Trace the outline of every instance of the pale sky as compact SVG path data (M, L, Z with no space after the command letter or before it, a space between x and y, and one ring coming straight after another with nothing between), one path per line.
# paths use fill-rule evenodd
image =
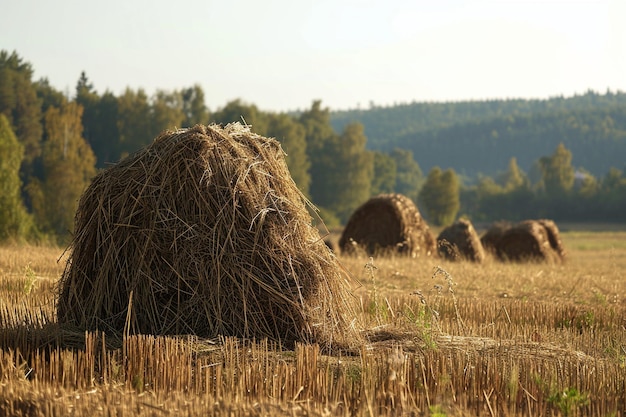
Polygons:
M216 110L237 97L266 111L284 111L309 108L314 99L334 110L409 102L414 101L448 101L517 98L547 98L558 95L571 96L590 89L603 93L608 89L626 91L626 0L455 0L146 0L111 0L94 2L82 0L3 0L0 9L0 49L15 51L35 68L35 80L46 76L54 88L72 93L83 69L99 94L108 89L118 96L126 87L143 88L151 96L157 89L172 90L201 84L210 110Z

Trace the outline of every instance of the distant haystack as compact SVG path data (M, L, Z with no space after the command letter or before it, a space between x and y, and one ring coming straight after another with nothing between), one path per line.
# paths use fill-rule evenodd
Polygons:
M339 242L339 247L343 253L352 253L356 247L361 247L370 255L385 253L395 253L407 255L413 257L434 255L436 250L436 242L427 224L420 214L412 200L402 194L382 194L368 200L353 213L344 229Z
M543 225L546 231L551 248L557 253L562 260L565 260L566 254L562 241L560 237L560 233L559 229L554 221L547 219L539 219L538 222Z
M527 220L506 228L501 225L488 231L482 239L483 243L488 242L489 248L492 248L493 252L498 259L505 261L534 261L561 262L565 253L558 237L558 230L553 222L548 220Z
M266 337L291 345L297 342L318 342L325 348L352 346L362 340L355 322L355 308L348 286L349 280L312 223L306 201L291 178L278 141L254 134L238 123L225 126L201 126L163 133L149 146L99 174L82 196L76 216L74 238L68 263L61 280L58 301L58 320L85 329L156 334L192 333L204 337L220 335L262 339Z
M505 232L513 226L510 222L502 221L493 223L489 228L483 235L480 239L482 244L485 251L497 256L497 249L499 245L499 242Z
M469 220L461 219L452 225L444 229L439 235L437 239L438 253L443 257L450 260L461 260L465 259L475 262L483 262L485 258L485 253L481 241L476 232L472 224Z

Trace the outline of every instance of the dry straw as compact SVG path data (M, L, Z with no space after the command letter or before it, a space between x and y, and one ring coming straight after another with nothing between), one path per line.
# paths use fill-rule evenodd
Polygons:
M558 263L564 260L565 253L556 224L550 220L542 219L540 220L526 220L512 226L504 224L498 224L491 228L481 239L484 245L492 250L499 260L522 261L541 261Z
M413 257L434 255L436 248L436 242L426 222L420 214L418 209L411 199L401 194L382 194L370 199L354 211L344 229L339 242L339 246L342 252L350 253L357 247L362 247L370 255L380 254L382 252L390 252L403 254Z
M552 249L557 253L561 260L565 260L566 253L561 239L559 230L555 222L551 220L547 219L541 219L537 221L545 228L547 234L548 240Z
M442 230L437 239L438 245L438 251L441 256L450 260L469 260L475 262L483 262L485 258L485 253L480 239L471 222L465 219L460 220Z
M96 176L81 198L75 220L75 236L70 246L69 260L60 282L57 307L59 322L86 329L98 329L117 333L176 334L195 334L202 337L233 336L248 338L269 338L290 345L299 341L320 343L324 349L353 346L361 342L359 326L355 324L354 300L350 292L351 281L320 237L307 208L310 204L297 188L288 171L282 149L277 141L254 134L238 123L223 127L212 125L164 132L150 145Z
M485 251L497 256L497 248L500 240L503 235L506 231L512 227L512 223L505 221L499 221L492 224L484 234L480 238L482 244Z

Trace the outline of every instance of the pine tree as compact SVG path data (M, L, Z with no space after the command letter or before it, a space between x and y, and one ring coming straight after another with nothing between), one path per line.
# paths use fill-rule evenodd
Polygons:
M8 119L2 114L0 114L0 241L23 238L29 233L32 226L30 219L23 205L21 197L21 184L19 172L24 153L23 147L18 141L10 126Z
M100 97L94 89L92 84L87 77L84 71L81 74L76 86L76 92L75 101L82 106L83 110L82 118L83 136L90 145L94 151L102 140L99 134L100 121L99 108Z
M43 78L35 83L36 93L39 100L41 104L41 113L44 115L48 108L53 107L60 107L66 100L65 95L60 91L51 86L47 78Z
M110 164L119 161L121 157L120 132L118 127L119 105L118 99L111 91L106 91L100 98L98 105L98 125L96 129L96 138L90 144L97 158L97 168L105 168Z

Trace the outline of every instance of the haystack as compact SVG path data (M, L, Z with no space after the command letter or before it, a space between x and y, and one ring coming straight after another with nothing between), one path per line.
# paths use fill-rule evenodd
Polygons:
M75 220L75 236L70 246L69 260L61 280L58 298L58 321L85 329L152 334L195 334L202 337L233 336L248 338L269 338L290 345L296 342L318 342L325 348L351 346L361 342L360 329L354 324L355 312L349 280L312 223L306 200L291 178L279 142L254 134L238 123L223 128L215 125L163 132L152 144L96 176L81 198Z
M339 247L343 253L351 253L358 247L362 248L370 255L392 252L407 255L411 257L434 255L436 250L436 241L427 224L420 214L412 200L402 194L382 194L372 198L355 210L343 231L339 241Z
M485 258L485 253L481 241L472 224L469 220L461 219L452 225L445 228L439 235L437 239L438 253L443 257L450 260L469 260L475 262L483 262Z
M545 228L549 242L551 247L559 256L564 261L566 254L560 235L559 229L554 221L549 219L539 219L538 222Z
M510 222L502 221L493 223L486 232L482 235L480 239L482 244L485 251L495 255L497 255L497 249L499 245L499 242L505 232L513 226Z
M561 260L559 255L551 246L547 231L541 222L534 220L527 220L519 223L504 231L497 243L495 255L500 259L506 261L537 261L558 262Z

